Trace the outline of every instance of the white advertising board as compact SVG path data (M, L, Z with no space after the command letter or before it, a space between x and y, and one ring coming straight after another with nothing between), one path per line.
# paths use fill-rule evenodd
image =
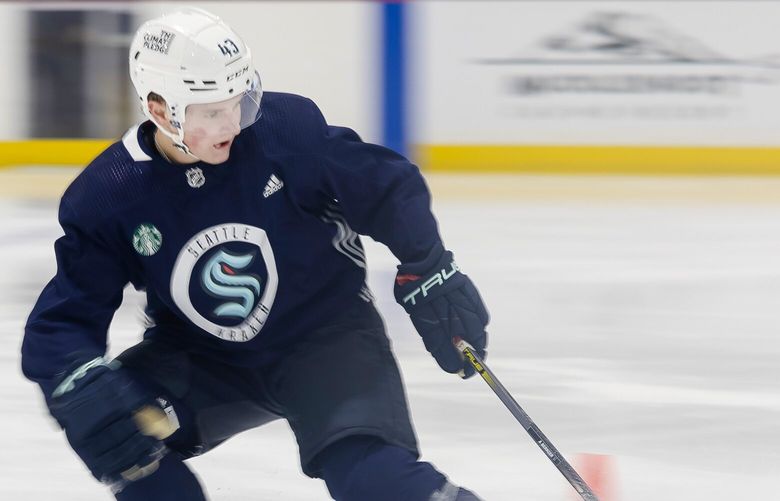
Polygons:
M415 111L413 135L419 144L634 145L772 147L780 145L780 2L744 1L568 1L458 2L434 1L413 3L414 25L411 54L414 58L414 79L410 86Z

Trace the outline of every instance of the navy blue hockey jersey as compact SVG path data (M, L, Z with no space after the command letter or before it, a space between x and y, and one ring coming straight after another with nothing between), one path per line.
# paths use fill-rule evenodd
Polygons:
M65 233L55 244L58 271L42 293L29 318L23 344L23 373L44 385L75 359L105 354L107 330L127 283L146 291L149 314L155 325L146 335L160 336L217 359L246 366L272 361L299 336L324 323L353 302L369 299L365 281L365 259L358 232L386 244L401 262L420 261L441 244L427 188L417 168L401 156L385 148L363 142L352 130L328 125L313 102L300 96L267 92L263 98L261 119L235 138L228 161L219 165L206 164L172 165L162 159L150 141L154 126L149 122L136 126L94 160L78 177L63 195L58 216Z

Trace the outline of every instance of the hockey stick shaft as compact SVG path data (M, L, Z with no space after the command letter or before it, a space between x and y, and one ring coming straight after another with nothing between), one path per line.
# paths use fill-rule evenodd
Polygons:
M460 338L454 338L455 345L463 354L465 358L475 370L485 381L549 459L578 493L586 501L599 501L596 496L588 485L542 432L476 353L472 346Z

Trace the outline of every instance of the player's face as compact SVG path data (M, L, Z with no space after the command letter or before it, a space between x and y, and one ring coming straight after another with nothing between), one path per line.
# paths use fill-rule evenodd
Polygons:
M217 164L225 162L228 158L233 140L240 132L241 108L240 103L243 96L237 96L228 100L209 104L193 104L188 106L186 110L186 119L184 123L184 141L194 156L209 164Z

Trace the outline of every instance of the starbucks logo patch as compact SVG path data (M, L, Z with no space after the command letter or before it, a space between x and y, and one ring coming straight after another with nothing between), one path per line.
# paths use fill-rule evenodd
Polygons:
M132 242L135 249L141 256L151 256L158 252L162 244L162 236L159 230L152 224L145 223L140 225L134 230Z

